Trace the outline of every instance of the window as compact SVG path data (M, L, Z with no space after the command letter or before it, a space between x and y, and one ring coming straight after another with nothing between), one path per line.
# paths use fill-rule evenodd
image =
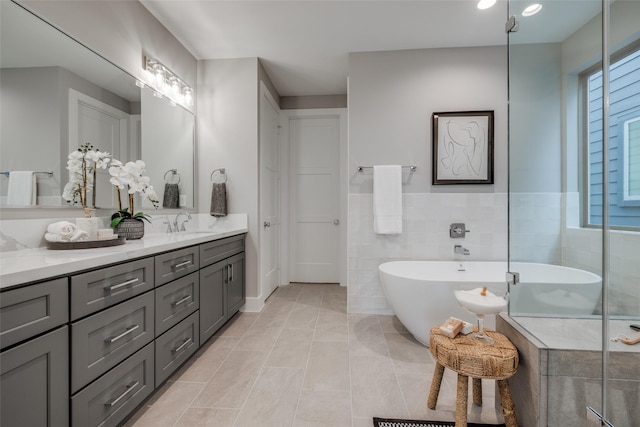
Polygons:
M635 45L635 50L614 58L610 66L609 125L609 172L608 176L609 192L609 222L612 227L625 228L640 228L640 46ZM602 134L603 118L602 97L603 87L601 70L593 69L582 74L584 89L585 130L584 139L587 158L584 188L586 197L584 221L586 226L602 226L603 178L603 145Z

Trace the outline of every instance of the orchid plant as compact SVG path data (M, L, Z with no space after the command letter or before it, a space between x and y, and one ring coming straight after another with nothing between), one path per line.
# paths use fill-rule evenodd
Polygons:
M141 159L134 162L128 162L124 164L116 159L113 159L109 168L110 179L110 183L114 185L116 189L118 204L118 211L112 215L111 227L116 227L123 219L128 218L139 219L149 221L149 216L141 212L134 213L134 197L136 193L140 194L143 200L148 199L157 210L158 206L158 197L150 182L150 178L142 175L145 171L145 164ZM121 195L121 190L125 190L128 197L128 206L122 208Z
M70 153L68 157L67 168L69 171L69 182L65 185L62 196L66 201L72 205L81 205L85 211L85 216L89 216L89 211L95 207L96 196L95 187L97 169L106 169L111 161L111 157L109 153L100 151L94 148L92 144L87 143L82 145L76 150ZM92 194L92 200L90 205L88 198L90 191Z

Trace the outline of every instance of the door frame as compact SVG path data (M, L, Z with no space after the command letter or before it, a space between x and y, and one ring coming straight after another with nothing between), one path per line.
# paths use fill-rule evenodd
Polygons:
M261 135L262 105L263 96L275 109L278 117L278 126L280 131L276 143L278 147L280 182L279 188L280 196L280 201L279 205L280 213L280 221L278 237L279 243L278 247L279 251L277 260L279 272L278 284L276 282L276 288L284 283L288 283L283 280L283 270L282 266L283 260L282 242L284 234L282 233L283 213L282 209L283 205L282 200L283 196L282 191L283 172L282 157L283 146L282 141L282 111L264 82L260 81L258 105L259 115L258 134ZM264 229L262 225L263 216L262 207L262 187L260 181L260 177L262 170L262 148L260 143L258 150L258 227L259 231L258 246L258 263L257 267L258 271L259 291L260 298L263 303L271 295L265 293L265 284L262 272L263 261L262 250L262 243Z
M281 258L281 282L290 284L291 270L291 265L289 261L291 257L292 217L290 213L291 205L290 195L292 190L293 176L290 165L291 142L290 137L290 121L294 119L309 118L338 118L339 122L339 213L340 224L339 231L339 254L338 261L340 286L347 286L348 274L347 251L347 238L348 234L347 225L348 201L348 165L347 161L348 151L347 126L348 112L347 108L325 108L317 109L282 110L281 157L281 254L288 254Z

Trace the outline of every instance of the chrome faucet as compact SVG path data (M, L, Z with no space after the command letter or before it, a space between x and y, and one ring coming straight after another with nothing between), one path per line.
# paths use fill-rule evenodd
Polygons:
M167 224L166 234L167 233L172 233L174 230L172 226L172 224L167 215L166 214L163 218L164 220L163 224Z
M462 246L463 245L455 245L454 248L454 254L470 255L470 251Z
M192 219L191 215L187 212L181 212L177 214L173 223L173 231L177 232L180 231L186 231L185 224L187 222ZM179 228L178 221L178 220L181 215L185 215L187 218L182 222L180 227Z

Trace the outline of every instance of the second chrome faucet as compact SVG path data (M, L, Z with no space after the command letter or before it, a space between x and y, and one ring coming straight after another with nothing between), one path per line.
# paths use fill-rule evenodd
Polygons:
M186 231L185 223L192 219L191 215L187 212L181 212L176 215L173 221L170 221L169 217L165 215L165 220L166 220L165 224L167 224L167 228L166 233L170 233L182 231ZM183 214L187 218L179 224L178 220Z

